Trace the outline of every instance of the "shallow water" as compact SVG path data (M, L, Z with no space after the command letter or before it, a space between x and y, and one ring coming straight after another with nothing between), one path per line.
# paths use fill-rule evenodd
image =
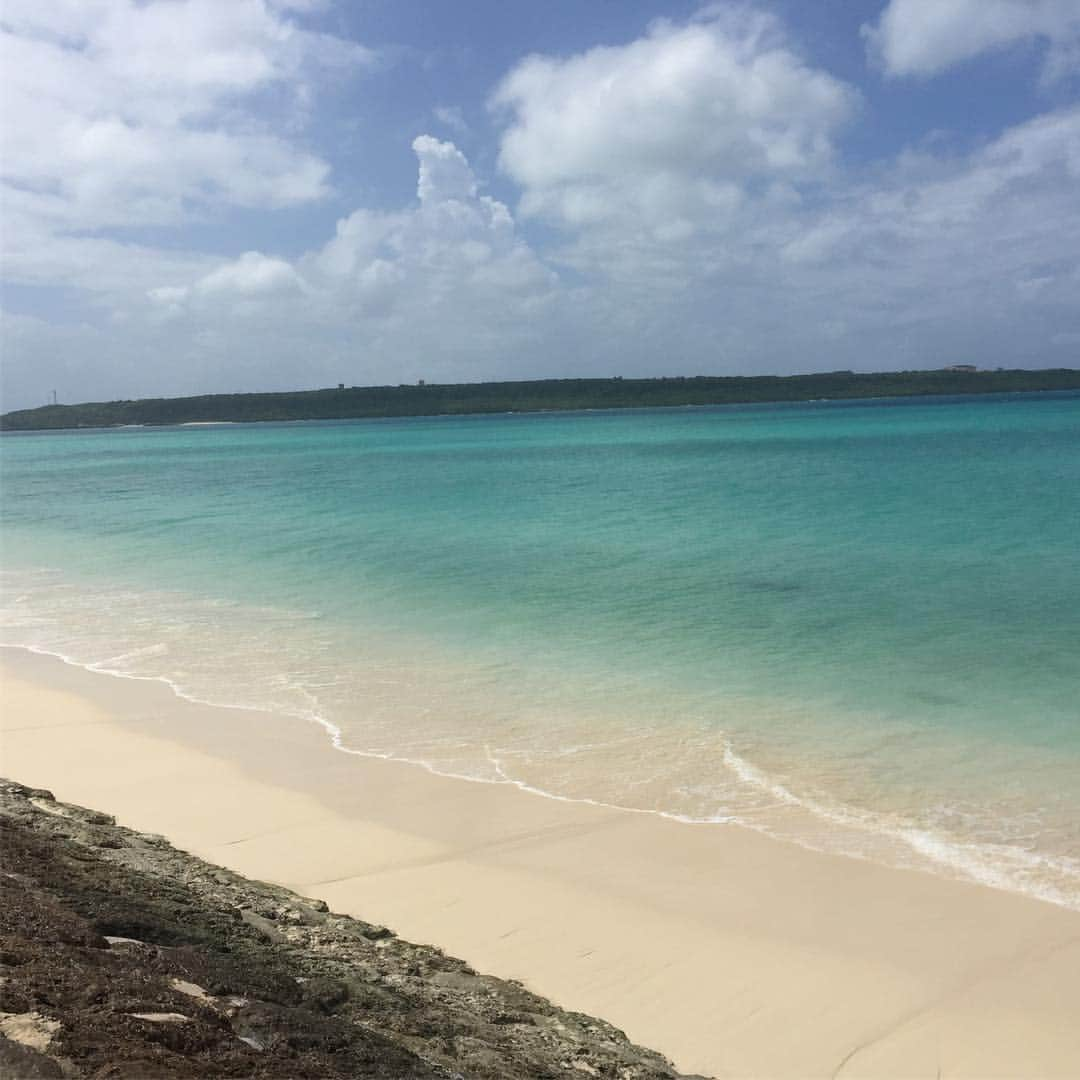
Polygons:
M160 678L198 699L281 711L321 722L341 748L419 761L439 771L702 821L738 821L812 846L977 879L1080 907L1080 394L952 399L5 435L0 441L4 558L1 639L125 675Z

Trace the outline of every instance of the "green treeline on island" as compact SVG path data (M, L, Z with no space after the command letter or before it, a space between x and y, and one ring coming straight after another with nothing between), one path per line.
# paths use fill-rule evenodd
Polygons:
M192 423L316 420L728 404L793 402L829 399L1080 390L1080 369L978 371L969 367L939 370L868 373L846 371L790 376L670 377L634 379L554 379L530 381L354 387L292 392L227 394L48 406L9 412L0 417L0 430L31 430Z

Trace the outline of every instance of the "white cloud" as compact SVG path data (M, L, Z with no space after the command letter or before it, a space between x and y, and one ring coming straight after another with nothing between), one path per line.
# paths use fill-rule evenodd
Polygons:
M399 318L399 330L415 335L439 334L441 327L453 322L460 337L445 342L451 348L468 347L474 328L479 336L486 336L491 321L509 326L522 307L541 305L551 298L558 281L518 235L509 209L496 199L478 193L479 186L466 158L453 144L423 134L412 142L418 163L417 205L390 214L361 209L339 222L334 236L324 248L301 259L299 269L307 280L361 318Z
M305 291L305 284L289 262L250 250L234 260L222 264L189 285L161 285L147 290L147 295L165 315L175 316L183 313L185 305L224 301L280 300L290 295Z
M903 153L872 168L846 168L833 156L836 134L856 103L850 89L799 60L772 19L719 6L687 27L661 22L637 42L565 58L533 57L511 72L494 97L509 119L500 162L525 189L520 209L562 225L564 241L554 255L591 283L589 339L608 344L626 372L655 370L671 356L706 357L702 370L933 365L943 356L984 354L1002 362L1032 362L1032 350L1075 304L1080 245L1080 113L1065 109L1017 126L969 155Z
M240 100L284 86L302 109L317 68L367 65L372 54L358 45L303 30L258 0L156 2L139 5L128 0L47 5L14 0L5 4L0 35L0 59L5 71L5 122L2 173L7 190L15 193L24 212L37 214L58 226L79 229L177 223L192 213L219 206L274 207L318 199L327 193L328 165L276 131L261 127L235 108Z
M891 0L876 24L864 28L873 52L879 56L887 73L894 76L932 76L985 52L1032 40L1046 40L1051 46L1046 73L1052 79L1080 66L1080 5L1074 0Z
M585 229L560 254L586 273L589 282L572 286L557 277L520 236L509 208L486 195L458 148L425 135L414 141L420 181L416 203L393 212L359 209L340 221L331 240L291 264L259 254L191 277L186 289L168 281L155 291L153 308L170 317L169 340L193 343L185 361L192 376L235 352L278 358L253 386L298 365L290 384L352 382L511 377L520 374L648 374L667 369L684 372L928 366L969 359L987 366L1037 361L1053 335L1073 331L1080 265L1080 109L1060 111L1015 127L966 158L907 154L870 175L834 174L828 195L803 200L793 188L777 185L744 200L726 230L646 240L611 229ZM207 288L208 280L234 286L249 273L283 290L267 294Z
M199 348L204 368L241 335L245 351L277 356L284 347L312 358L313 342L322 342L322 360L312 359L313 366L331 365L330 382L396 379L399 366L428 379L456 363L488 374L520 344L535 336L535 319L550 311L561 294L558 279L517 234L511 213L503 203L479 193L478 181L464 156L454 145L423 134L413 141L418 167L417 201L395 212L359 209L339 222L330 241L293 262L252 251L182 284L160 282L146 292L144 310L131 310L146 326L165 319L174 339L214 330Z
M857 98L854 91L825 72L806 65L785 42L777 20L762 14L725 8L684 26L658 20L644 37L624 46L596 48L565 59L537 56L526 59L507 76L493 95L493 106L511 117L500 151L500 166L523 187L522 211L574 227L637 219L657 235L678 238L698 227L716 224L738 209L746 185L779 178L802 179L821 175L832 159L834 134L850 116Z
M137 293L141 295L148 281L170 284L187 282L211 269L219 260L199 252L171 249L120 241L104 235L69 234L54 229L50 223L33 214L22 212L18 193L5 193L3 207L3 271L6 281L33 286L75 289L85 297L114 299Z
M218 268L195 284L196 291L209 295L267 296L295 291L301 287L300 279L291 265L283 260L266 256L256 251L248 251L236 260Z
M434 203L451 200L468 200L476 195L477 189L475 178L463 154L451 142L442 142L428 135L420 135L413 142L413 148L419 160L419 173L417 193L421 203Z
M1080 294L1080 108L1063 108L1015 126L966 154L940 143L861 165L844 162L836 142L858 99L843 83L802 61L773 18L720 6L685 26L661 21L631 44L563 57L532 57L511 71L494 96L505 125L500 168L522 185L516 209L491 196L457 146L425 133L414 140L418 184L391 210L365 205L342 217L329 237L307 240L307 254L286 258L278 239L244 240L240 257L123 243L110 230L120 220L172 223L224 206L288 207L326 190L325 164L306 151L288 125L298 115L265 105L303 99L317 59L299 61L286 3L249 6L294 43L247 49L240 31L221 43L222 63L202 30L207 56L176 62L142 100L109 110L125 80L86 52L109 5L54 4L48 28L22 20L20 32L47 63L61 49L64 62L35 86L32 107L77 119L42 139L17 124L24 180L5 195L6 266L13 281L66 286L64 326L26 318L5 335L4 392L34 402L55 385L67 399L444 379L933 366L967 360L986 366L1067 362ZM518 221L530 214L557 225L555 234L529 223L541 248L529 244Z
M221 261L199 254L124 242L116 233L144 226L177 227L239 207L263 210L304 204L327 196L329 165L302 145L295 133L311 104L313 88L329 72L369 67L375 55L357 44L301 28L282 8L259 0L151 0L142 4L130 0L5 0L0 20L0 55L5 91L0 172L2 183L6 280L26 284L74 285L99 294L125 293L134 282L142 293L147 277L172 286Z
M98 397L110 379L93 365L117 365L118 393L155 390L143 369L146 357L167 355L154 336L169 319L171 328L217 296L219 308L237 315L274 291L299 288L290 266L251 253L227 267L221 257L185 249L182 228L191 222L226 218L234 208L272 210L321 200L329 191L329 164L304 147L300 137L317 89L326 78L371 66L378 58L359 44L305 29L289 14L309 5L258 0L50 0L5 0L0 18L0 64L4 73L4 115L0 160L5 282L70 290L50 300L63 313L64 331L33 322L5 324L5 385L21 385L35 370L65 386L84 378L87 396ZM132 240L131 228L172 227L181 243L157 246ZM94 360L66 358L80 334ZM109 329L104 350L101 331L87 328L106 319ZM188 355L176 371L199 369ZM169 386L178 391L180 375L170 369ZM12 325L23 329L15 341Z
M167 305L175 305L184 301L190 292L189 286L160 286L147 291L149 297L155 301Z
M306 30L265 0L149 0L69 0L45 4L32 0L6 0L0 23L10 37L16 69L7 73L17 85L31 78L41 87L60 61L69 77L51 86L50 96L91 113L104 104L126 116L142 116L157 120L200 114L219 103L222 93L247 93L277 83L296 83L314 76L319 68L374 64L375 54L357 43ZM23 71L23 58L48 66L46 71ZM72 85L71 74L90 76L90 85Z
M814 225L802 231L782 249L785 257L796 262L816 262L844 255L863 255L882 246L884 236L890 246L921 244L945 248L951 237L966 235L973 239L1002 234L1006 221L1013 221L1015 232L1009 250L999 252L992 265L1001 267L1024 245L1053 233L1080 236L1080 226L1071 210L1080 205L1080 109L1062 109L1014 127L967 158L951 162L913 156L899 163L889 179L849 190L837 208L826 211Z

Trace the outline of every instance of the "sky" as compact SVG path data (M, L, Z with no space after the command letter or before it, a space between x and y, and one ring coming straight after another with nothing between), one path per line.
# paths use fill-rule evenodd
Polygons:
M0 401L4 410L60 402L337 386L551 377L785 373L944 367L1080 367L1080 0L723 0L717 3L598 0L5 0L0 8Z

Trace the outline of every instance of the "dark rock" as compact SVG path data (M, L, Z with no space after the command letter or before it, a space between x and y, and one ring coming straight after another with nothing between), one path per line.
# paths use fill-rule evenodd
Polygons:
M345 1003L349 998L349 987L345 981L325 976L317 976L303 983L303 1000L305 1005L318 1011L327 1014L335 1012L339 1006Z
M50 802L55 802L55 797L53 793L45 789L31 788L11 780L3 779L0 782L0 792L28 799L37 799Z
M284 911L281 917L283 922L294 925L317 926L324 924L327 920L327 914L305 904L299 904Z
M361 932L368 940L375 941L385 940L395 936L391 930L384 926L365 924Z
M282 943L286 941L285 937L278 929L271 920L251 910L241 910L241 917L244 923L256 930L269 941L275 943Z
M64 1073L58 1062L44 1053L8 1039L0 1034L0 1077L22 1080L51 1080L64 1077Z
M672 1080L676 1075L660 1056L630 1044L620 1032L599 1020L560 1010L516 984L477 974L459 959L397 939L391 930L329 913L325 905L214 867L173 848L165 841L108 824L106 817L55 802L48 794L0 779L0 1012L37 1014L60 1025L45 1052L0 1040L0 1077L112 1077L393 1078L461 1077L514 1080L591 1075L620 1080ZM183 1021L145 1017L183 1015Z

